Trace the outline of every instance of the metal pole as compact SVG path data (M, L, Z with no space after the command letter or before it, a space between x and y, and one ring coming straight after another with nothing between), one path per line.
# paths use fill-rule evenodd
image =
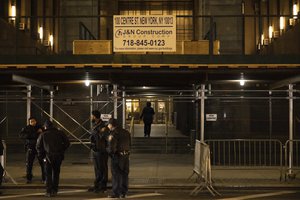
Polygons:
M271 97L272 93L273 92L269 91L269 139L272 139L272 121L273 123L272 118L272 99Z
M199 138L197 138L199 134L199 92L196 88L195 93L195 133L190 133L195 135L192 136L193 140L192 142L193 142L192 146L193 145L195 144L195 140Z
M200 124L201 132L200 141L203 142L204 142L204 119L205 121L204 117L205 101L205 85L203 84L201 84L201 98L200 96L201 102L201 109L200 107L201 111L200 109L201 115L201 120Z
M53 105L54 91L50 91L50 121L53 121Z
M169 113L168 120L168 124L171 125L172 123L171 124L172 120L172 116L171 107L172 106L171 101L171 97L169 97L168 102L168 115Z
M31 116L31 85L28 85L27 88L27 116L26 122L27 124L28 120Z
M293 141L292 143L293 137L293 85L291 84L289 84L289 174L293 174L292 170L293 162Z
M122 94L122 105L123 103L122 112L122 125L125 130L126 127L126 100L125 95L126 97L126 93L123 89Z
M113 93L114 107L114 118L117 119L117 99L118 98L117 94L118 96L117 91L117 86L115 83L113 86Z
M169 152L168 151L168 116L166 112L165 115L165 129L166 143L166 148L165 151L166 149L165 153Z
M92 115L93 107L93 85L90 85L90 117ZM91 119L90 122L90 130L92 130L93 124Z

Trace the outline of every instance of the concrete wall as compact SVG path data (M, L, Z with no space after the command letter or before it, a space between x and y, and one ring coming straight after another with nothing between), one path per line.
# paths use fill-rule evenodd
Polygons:
M220 54L240 54L242 49L242 19L234 17L223 18L217 17L213 19L216 24L216 29L217 35L216 39L220 41ZM205 5L203 5L204 15L241 15L241 0L203 0ZM203 25L202 29L204 34L205 34L209 31L210 25L209 19L205 19Z

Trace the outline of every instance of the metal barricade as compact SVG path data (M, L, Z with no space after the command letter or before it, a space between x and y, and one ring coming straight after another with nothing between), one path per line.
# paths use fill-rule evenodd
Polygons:
M3 168L4 170L3 177L1 177L5 180L6 175L8 177L9 177L12 182L16 185L18 184L15 180L8 172L6 169L6 161L7 155L6 157L7 153L6 155L7 151L7 148L5 140L0 141L2 142L3 146L3 155L2 155L0 160Z
M1 159L1 164L3 168L4 169L6 169L6 145L5 140L0 141L2 142L3 146L3 156L2 154L0 161ZM4 171L3 176L4 178L5 174L5 171Z
M280 180L282 179L283 163L283 152L282 150L283 146L280 140L273 139L223 139L219 140L206 140L205 142L210 146L212 157L211 161L213 166L217 166L225 169L229 167L244 169L273 169L278 169L280 172Z
M300 171L300 157L299 159L300 153L299 155L300 149L300 140L287 140L284 147L285 153L285 179L287 179L287 175L288 173L288 178L293 179L294 179L296 175L294 172L296 171Z
M212 184L211 162L210 155L210 146L205 143L198 140L196 140L195 145L194 164L194 168L193 170L194 174L197 174L197 186L191 191L190 195L196 196L199 192L205 188L214 196L218 195L221 196L220 193L215 190Z

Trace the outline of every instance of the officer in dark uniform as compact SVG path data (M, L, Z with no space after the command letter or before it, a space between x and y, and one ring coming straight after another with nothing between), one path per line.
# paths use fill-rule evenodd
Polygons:
M93 127L91 133L92 133L90 137L92 158L93 159L95 176L94 186L89 188L88 191L97 193L106 191L108 178L108 162L107 143L107 139L109 134L109 130L106 126L104 122L100 119L100 112L96 110L93 110L91 118L93 123Z
M45 131L39 136L36 147L38 153L38 157L45 160L46 170L46 196L49 197L56 196L58 191L59 177L61 164L64 158L64 153L70 144L68 137L61 131L54 127L52 121L46 120L44 124Z
M140 119L143 119L144 125L144 137L150 137L151 129L151 125L153 122L153 115L155 114L154 110L151 106L151 102L147 102L146 105L146 107L144 107L142 113L140 117Z
M19 133L20 138L25 140L25 145L24 143L26 154L26 175L27 183L31 183L33 175L32 176L32 171L34 160L37 154L36 148L36 144L38 136L42 133L42 128L41 126L37 124L37 120L33 117L28 118L29 125L28 125L24 128L21 130L20 135ZM45 173L44 162L38 158L39 164L41 168L42 180L42 182L45 182Z
M130 152L131 140L130 133L126 130L118 126L116 119L110 119L108 123L108 127L110 130L110 134L108 138L109 143L108 147L108 151L111 157L112 182L112 192L109 198L125 198L127 194L128 190L128 186L129 164L129 156Z

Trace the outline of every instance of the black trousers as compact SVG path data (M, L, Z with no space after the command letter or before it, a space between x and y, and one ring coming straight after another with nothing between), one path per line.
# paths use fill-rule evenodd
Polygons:
M46 183L47 193L56 192L58 191L59 180L60 172L60 168L62 163L63 157L63 155L47 155L46 160Z
M27 148L26 153L26 176L27 180L31 181L33 176L32 173L33 165L35 158L36 157L37 157L37 152L35 148ZM42 181L45 181L46 176L45 175L45 168L44 163L42 159L37 158L40 166L41 170L42 177Z
M116 196L122 195L126 195L128 191L128 185L129 165L129 155L118 155L116 154L112 157L111 161L112 159L112 191L113 195L118 195Z
M150 137L151 129L151 123L144 123L144 134L145 138L146 136Z
M107 188L108 174L108 153L104 152L96 152L92 151L93 160L94 166L95 178L94 185L95 189L105 189Z

